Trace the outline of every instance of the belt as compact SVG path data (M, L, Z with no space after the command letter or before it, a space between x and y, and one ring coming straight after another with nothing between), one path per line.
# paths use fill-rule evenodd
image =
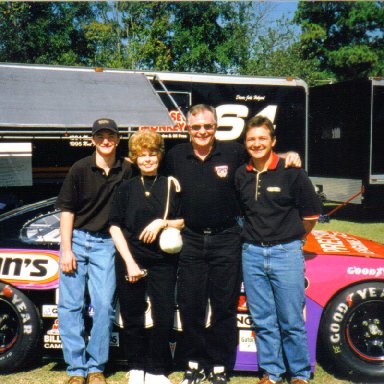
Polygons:
M282 240L268 241L254 240L256 241L250 240L246 240L246 242L251 244L263 247L269 247L284 244L286 244L296 240L300 240L299 238L295 237L286 239Z
M202 227L204 228L188 227L188 228L194 232L203 235L213 235L218 234L236 225L236 221L235 221L228 223L225 225L218 227Z

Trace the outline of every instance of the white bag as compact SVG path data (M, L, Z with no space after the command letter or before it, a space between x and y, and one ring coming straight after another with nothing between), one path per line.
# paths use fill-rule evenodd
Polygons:
M183 244L181 234L179 229L171 227L168 227L163 229L160 235L159 240L159 245L162 250L167 253L174 254L180 252ZM178 193L180 190L180 185L177 179L176 179L171 176L168 179L168 188L166 208L163 220L167 220L169 206L170 192L172 181L175 185L175 188Z
M179 229L171 227L170 227L163 229L163 230L160 235L159 239L159 243L160 247L164 252L172 254L180 252L183 244L181 234Z

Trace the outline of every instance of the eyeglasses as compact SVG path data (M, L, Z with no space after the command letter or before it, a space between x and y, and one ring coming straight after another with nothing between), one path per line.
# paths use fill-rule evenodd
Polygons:
M202 127L203 128L208 131L211 130L213 130L215 128L216 124L194 124L189 126L191 130L195 131L199 131Z

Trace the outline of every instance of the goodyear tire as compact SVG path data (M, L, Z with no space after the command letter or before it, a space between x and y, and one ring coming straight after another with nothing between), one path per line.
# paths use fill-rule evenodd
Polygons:
M323 350L338 371L344 374L366 379L376 379L380 378L384 381L384 282L366 282L349 287L335 296L325 310L320 326L320 336Z
M38 347L41 331L41 321L37 310L33 303L21 292L17 289L11 286L0 282L0 372L7 371L13 371L24 365L37 355Z

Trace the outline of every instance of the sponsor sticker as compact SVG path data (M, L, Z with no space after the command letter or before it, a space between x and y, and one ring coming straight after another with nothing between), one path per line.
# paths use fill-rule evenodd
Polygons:
M379 277L383 276L384 272L384 268L383 267L375 268L371 268L355 266L352 266L347 268L347 274L350 275L359 275L375 277Z
M253 325L253 323L251 315L247 314L239 314L238 312L237 317L237 327L240 328L251 328Z
M56 318L58 317L57 310L57 305L43 305L42 308L42 317L45 318Z
M115 347L119 347L119 333L117 332L112 332L110 339L110 341L109 345Z
M253 352L253 353L257 351L255 340L255 335L254 331L248 330L240 330L239 333L239 351L242 352Z
M50 287L58 284L59 269L58 258L58 252L53 252L30 250L2 250L0 253L0 279L7 282L11 282L19 287L23 287L23 284L27 283L29 288L36 286L45 287Z

